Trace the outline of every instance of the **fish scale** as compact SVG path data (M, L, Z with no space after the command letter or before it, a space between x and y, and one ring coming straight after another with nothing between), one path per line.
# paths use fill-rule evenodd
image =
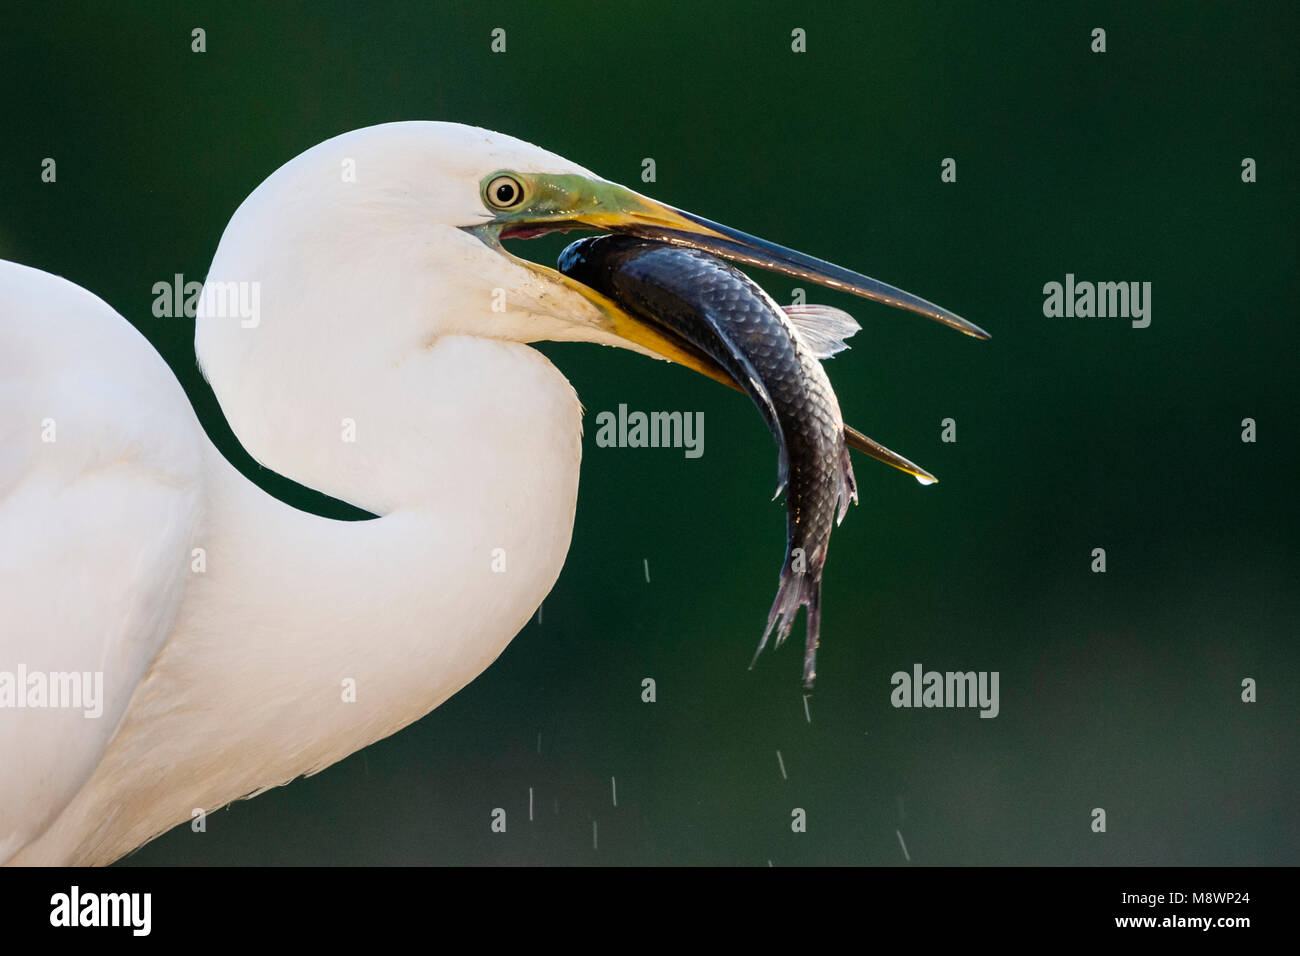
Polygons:
M775 630L777 647L787 638L800 605L807 607L804 684L812 687L819 639L821 581L831 531L857 497L839 404L819 359L784 312L753 280L731 265L699 250L623 235L611 235L580 240L567 246L558 259L562 273L605 294L633 315L667 327L723 367L755 402L779 445L778 494L785 490L787 514L787 547L776 595L755 659Z

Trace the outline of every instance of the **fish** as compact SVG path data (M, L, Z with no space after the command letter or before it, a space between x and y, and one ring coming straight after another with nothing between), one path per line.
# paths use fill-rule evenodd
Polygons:
M784 490L786 510L786 551L774 600L751 669L774 633L777 648L788 638L800 607L807 608L803 684L811 690L816 676L816 654L820 643L822 579L831 533L858 498L841 409L821 361L849 347L845 340L859 330L859 324L844 311L821 305L780 306L755 282L733 265L701 250L622 234L583 238L568 245L558 257L559 272L609 297L629 313L665 327L718 364L754 402L776 440L778 452L777 498ZM921 475L933 477L895 455Z

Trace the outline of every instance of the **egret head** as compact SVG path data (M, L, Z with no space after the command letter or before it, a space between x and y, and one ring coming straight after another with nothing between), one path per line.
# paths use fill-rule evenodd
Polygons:
M980 328L938 306L879 281L674 208L586 172L531 172L517 168L501 168L482 176L479 185L482 204L492 215L488 221L465 228L486 244L568 294L569 317L579 316L584 339L622 345L674 360L710 374L664 329L633 319L600 294L548 268L513 257L500 246L500 239L527 238L555 230L586 229L630 234L703 250L729 259L885 303L932 318L975 337L988 338ZM574 293L596 307L597 318L573 300Z
M873 279L665 205L598 176L557 155L503 134L451 123L407 122L363 128L325 141L282 166L249 196L231 221L215 257L209 282L259 283L259 315L200 315L196 343L203 366L219 361L224 339L240 354L276 347L277 331L238 336L231 318L243 329L262 327L262 315L284 335L329 335L333 341L348 340L350 361L371 355L386 361L410 347L421 347L439 335L462 333L518 341L593 340L682 361L681 349L663 331L630 318L602 295L548 268L511 254L501 240L575 229L629 233L699 248L720 256L916 312L981 338L983 331L938 306Z

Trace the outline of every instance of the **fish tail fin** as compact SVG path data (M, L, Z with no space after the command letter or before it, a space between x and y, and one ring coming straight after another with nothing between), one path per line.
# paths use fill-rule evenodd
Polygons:
M775 631L775 647L780 647L790 634L800 606L807 606L808 647L805 660L805 683L809 682L819 631L821 578L820 570L795 571L790 568L791 562L788 558L782 571L776 596L770 611L766 627L750 665L751 670L767 644L769 639Z
M858 504L858 492L850 458L850 452L848 446L844 445L841 450L840 466L836 481L838 502L836 525L841 524L848 511L850 502Z

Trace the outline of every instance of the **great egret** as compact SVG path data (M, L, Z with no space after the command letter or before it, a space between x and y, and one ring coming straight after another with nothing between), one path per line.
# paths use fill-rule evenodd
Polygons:
M0 262L0 706L0 860L15 864L106 864L191 816L324 768L430 712L486 668L532 615L558 576L570 541L580 472L580 402L566 379L527 342L576 339L628 348L726 378L660 327L634 319L595 291L503 250L498 240L568 227L630 232L688 245L916 311L978 336L984 333L942 309L881 283L657 203L531 144L455 123L407 122L365 128L320 143L277 170L242 203L224 232L197 307L197 357L236 435L256 460L282 474L381 517L345 523L302 513L261 491L227 462L204 434L179 383L146 340L104 302L62 278Z

